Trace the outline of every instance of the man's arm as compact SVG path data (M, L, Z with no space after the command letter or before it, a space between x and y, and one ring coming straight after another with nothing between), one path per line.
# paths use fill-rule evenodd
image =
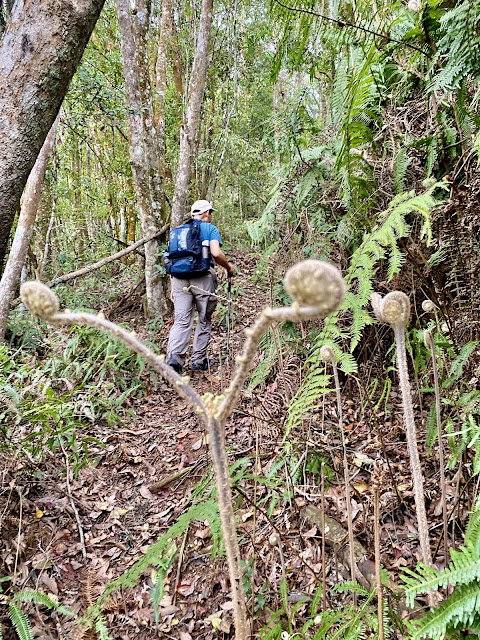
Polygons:
M235 270L233 265L229 263L226 257L221 248L218 240L210 240L210 251L213 258L215 262L221 266L226 269L229 274L233 274Z

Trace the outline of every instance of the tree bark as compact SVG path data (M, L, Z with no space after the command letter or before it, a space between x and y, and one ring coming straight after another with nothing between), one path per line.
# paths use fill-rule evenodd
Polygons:
M185 213L186 201L192 166L193 153L198 127L200 112L206 79L213 10L213 0L202 0L202 6L199 29L195 53L188 90L188 99L185 119L180 131L180 144L179 157L171 219L172 226L177 226L182 223Z
M160 168L163 176L165 175L166 163L165 130L165 113L167 82L167 65L168 43L170 35L173 16L172 15L172 0L162 0L161 11L161 20L158 45L158 52L156 64L156 85L157 95L155 109L155 127L157 132L159 144Z
M143 236L152 236L159 229L161 222L158 216L160 209L159 179L161 181L158 160L158 151L155 153L155 131L153 125L153 114L148 73L146 38L148 25L148 14L143 0L133 0L133 6L126 0L116 0L127 97L130 162L135 183L137 200ZM159 246L157 241L150 241L145 249L145 270L147 305L147 314L151 317L162 317L167 311L167 304L158 269L156 269Z
M73 75L102 8L105 0L77 0L69 2L62 0L16 0L0 44L0 171L0 270L3 265L11 229L25 184L47 135L52 126Z
M0 282L0 342L4 340L8 317L12 300L21 275L22 269L26 261L28 249L32 235L38 208L41 198L47 165L54 146L57 124L56 120L46 139L30 175L23 196L21 208L13 241L6 266Z
M177 94L181 99L183 96L183 65L177 39L177 31L175 22L172 18L171 27L170 46L171 52L174 82Z

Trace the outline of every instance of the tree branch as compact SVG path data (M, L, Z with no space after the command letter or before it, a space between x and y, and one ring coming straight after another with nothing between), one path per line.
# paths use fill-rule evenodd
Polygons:
M61 276L45 284L47 287L52 288L58 285L85 275L111 262L121 258L141 246L162 235L167 229L169 225L165 225L164 227L154 234L142 239L122 250L116 253L106 257L95 263L82 268L78 270ZM20 297L12 301L12 308L18 305L21 301Z

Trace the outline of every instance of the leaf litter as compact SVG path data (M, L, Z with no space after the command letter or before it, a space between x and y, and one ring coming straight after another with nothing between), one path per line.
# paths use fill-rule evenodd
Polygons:
M92 434L103 443L103 447L92 443L88 452L93 464L82 469L71 482L72 503L67 492L64 463L61 452L38 467L38 481L25 472L24 462L3 459L0 511L2 518L1 562L3 576L11 576L10 588L42 589L81 616L111 581L133 565L187 509L195 486L208 470L208 443L192 409L161 381L143 399L130 399L137 419L113 430L103 425L92 426ZM269 611L282 607L280 581L286 576L290 603L310 598L319 585L322 566L320 529L304 520L305 505L321 505L319 469L308 470L317 455L333 467L325 497L327 514L346 527L346 510L341 463L341 439L337 429L336 409L333 396L326 396L323 415L311 415L303 432L294 434L293 443L298 459L308 449L294 481L284 463L271 475L284 450L282 429L287 402L294 387L285 394L285 377L280 374L245 392L225 430L232 463L247 460L236 482L238 523L242 554L245 564L249 606L254 613L256 630L269 619ZM158 634L181 640L208 640L233 634L230 592L225 558L212 558L212 530L207 522L194 522L186 531L183 549L166 572L157 628L150 593L156 576L148 569L135 587L112 593L103 610L112 639L146 639ZM372 417L351 399L344 400L348 424L348 454L353 493L352 504L355 534L373 556L373 517L371 476L375 460L383 467L381 561L395 582L404 566L413 568L419 551L399 394L393 390L389 417L379 413L374 418L382 427L390 468L394 472L396 488L392 484L382 447L374 432ZM264 291L247 278L256 266L252 258L242 257L244 275L237 280L245 291L232 328L230 363L243 344L243 329L250 325L266 302ZM192 382L200 393L221 392L227 385L231 371L224 360L219 367L217 354L225 354L225 329L218 318L212 334L211 348L218 363L210 373L195 374ZM28 611L34 638L75 637L75 622L31 607ZM436 462L422 451L434 545L441 533L441 514ZM327 588L349 575L332 551L326 556ZM161 352L165 350L169 325L153 338ZM299 373L302 364L300 355L289 354L292 369ZM280 535L282 554L268 540L274 530ZM189 470L163 486L150 490L162 478L172 478L184 468ZM456 497L453 480L449 479L448 499L452 505ZM426 415L417 408L417 424L425 424ZM444 563L440 548L436 565ZM260 351L258 361L266 355Z

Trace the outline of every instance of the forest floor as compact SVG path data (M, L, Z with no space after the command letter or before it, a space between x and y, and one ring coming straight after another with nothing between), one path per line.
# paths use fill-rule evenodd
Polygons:
M193 410L161 381L148 385L147 395L131 402L135 417L114 429L98 424L92 432L105 446L90 446L90 463L67 483L63 451L45 464L41 480L20 472L4 468L2 495L3 530L1 556L7 565L15 563L17 588L37 588L55 596L81 617L109 583L131 567L186 511L203 477L205 493L211 484L208 442ZM284 429L286 406L300 379L301 359L293 353L277 377L271 376L247 393L225 427L231 462L237 462L237 511L241 550L246 565L247 595L257 631L282 604L280 581L286 576L289 607L305 596L308 602L322 581L321 528L305 519L306 505L322 506L318 460L324 459L332 471L325 499L327 513L347 529L341 447L334 397L331 393L299 433L289 434L290 454L285 455ZM173 638L183 640L228 637L233 617L225 558L211 556L216 537L207 521L193 521L176 540L177 552L170 567L165 566L165 591L159 605L159 621L156 626L150 592L156 577L150 568L141 575L136 586L114 591L102 609L112 639ZM403 567L414 567L419 556L412 487L398 390L392 389L388 407L374 415L353 392L344 396L343 405L348 443L355 534L373 561L374 537L372 485L373 462L377 460L384 471L381 498L381 560L395 584ZM200 393L220 393L229 383L234 355L242 349L244 330L267 302L267 293L252 281L256 260L242 255L242 272L236 280L230 360L219 363L219 354L226 354L226 330L220 313L212 332L211 351L216 361L209 372L194 374L192 383ZM428 518L437 567L444 564L443 545L437 543L442 529L438 464L420 445L425 475ZM67 638L96 637L96 633L85 633L70 618L38 608L28 611L35 638ZM325 559L327 590L350 575L339 559L339 550L328 549ZM164 353L170 324L161 328L155 336L147 335L139 311L114 320L129 320L141 337L151 339ZM454 505L457 478L450 477L447 488L449 504ZM281 549L268 543L274 530L280 535ZM416 407L417 425L425 423L425 412ZM293 473L288 461L289 455L299 461ZM296 614L301 622L308 604ZM383 447L378 437L378 428L383 434ZM466 507L456 514L463 519ZM15 637L12 630L3 637Z

